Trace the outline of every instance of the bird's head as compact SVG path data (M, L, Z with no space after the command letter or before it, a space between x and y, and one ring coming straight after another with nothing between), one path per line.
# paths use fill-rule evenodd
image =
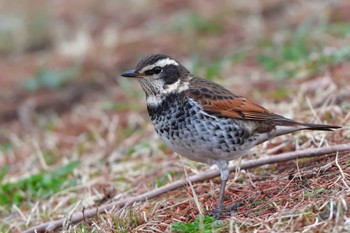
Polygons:
M137 78L147 96L150 99L155 97L159 98L163 97L169 93L176 92L181 92L188 89L188 82L191 76L189 71L177 61L169 56L161 54L157 54L155 55L151 55L142 59L136 66L135 70L130 70L120 74L124 77L131 78Z

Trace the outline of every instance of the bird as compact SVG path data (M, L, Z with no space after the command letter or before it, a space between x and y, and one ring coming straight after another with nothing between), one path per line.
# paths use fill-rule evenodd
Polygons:
M141 59L134 69L124 72L120 75L127 78L137 79L146 95L146 103L149 116L157 133L167 146L177 153L191 160L212 165L216 165L220 172L221 184L216 208L209 214L217 219L224 215L229 215L227 208L223 204L226 185L229 175L228 165L229 161L238 159L248 153L250 149L266 141L278 136L302 130L313 130L330 131L342 127L334 125L303 123L290 119L274 113L246 98L235 94L217 83L195 76L178 61L168 55L160 54L152 54Z

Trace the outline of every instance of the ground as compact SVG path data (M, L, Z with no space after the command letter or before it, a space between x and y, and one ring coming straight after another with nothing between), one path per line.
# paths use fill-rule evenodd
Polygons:
M299 121L340 125L342 129L332 132L301 132L276 138L259 146L243 159L252 160L285 152L350 143L350 19L349 15L350 5L347 1L247 1L223 1L219 4L213 1L119 1L105 0L55 1L33 0L26 3L17 0L5 3L0 10L0 159L0 232L20 232L33 226L129 197L135 196L206 170L208 166L187 160L174 153L162 143L154 131L147 114L143 92L137 83L120 77L120 73L134 67L143 56L153 53L165 53L179 60L193 73L221 84L238 95L246 96L274 112ZM241 203L235 214L216 221L206 215L216 206L220 181L216 178L186 186L163 194L153 199L125 206L66 227L68 232L308 232L350 232L350 152L341 152L313 158L301 159L244 170L231 174L227 189L225 204Z

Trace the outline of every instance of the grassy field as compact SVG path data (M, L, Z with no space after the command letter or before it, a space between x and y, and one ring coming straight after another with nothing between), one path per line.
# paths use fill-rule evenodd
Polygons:
M99 0L75 1L14 0L3 3L0 11L0 232L20 232L39 224L62 218L69 219L73 214L139 195L206 170L208 166L181 158L162 143L154 131L147 113L143 92L137 83L120 77L121 72L134 67L139 59L151 53L165 53L181 61L192 73L219 83L238 95L246 96L274 112L302 122L334 124L344 126L341 130L330 132L302 132L276 138L259 146L243 159L252 160L285 152L350 143L350 4L347 0L329 1L219 1L125 1ZM216 206L220 180L217 178L187 185L149 200L118 208L74 224L67 224L56 231L80 232L350 232L350 152L341 152L313 158L301 159L239 171L230 175L225 204L243 203L233 216L217 220L205 215Z

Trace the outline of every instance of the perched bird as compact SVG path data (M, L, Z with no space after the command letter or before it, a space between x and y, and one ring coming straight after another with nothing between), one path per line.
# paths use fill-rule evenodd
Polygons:
M226 183L229 175L228 162L244 155L252 148L268 140L277 136L301 130L320 130L329 131L341 127L330 125L302 123L292 120L271 112L248 99L234 94L220 85L193 75L182 65L176 60L166 55L156 54L144 58L139 62L134 70L130 70L120 74L124 77L137 79L145 92L148 112L155 129L164 142L174 151L192 160L209 164L216 164L221 173L221 184L217 208L211 214L218 219L223 213L223 202Z

